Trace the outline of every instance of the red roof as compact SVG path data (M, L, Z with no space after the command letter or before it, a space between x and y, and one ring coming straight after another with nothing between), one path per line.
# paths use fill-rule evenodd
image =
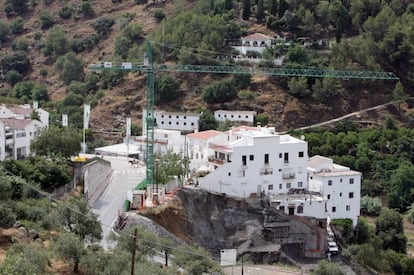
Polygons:
M199 139L206 140L216 136L222 134L222 132L214 130L206 130L208 131L203 131L195 133L189 134L188 133L187 137L195 139Z
M1 122L5 124L4 125L11 128L12 129L18 130L22 130L26 128L32 121L33 120L25 119L19 119L11 118L7 118L5 119L1 119Z
M31 115L32 109L30 108L26 108L22 106L15 106L7 108L15 114L20 114L25 116L26 117Z
M242 38L243 40L260 41L265 41L270 39L272 38L268 36L260 33L253 33L255 34L251 34Z

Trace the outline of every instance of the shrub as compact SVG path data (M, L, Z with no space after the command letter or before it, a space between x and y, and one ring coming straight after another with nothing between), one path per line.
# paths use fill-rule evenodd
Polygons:
M21 51L17 51L11 55L9 55L5 56L0 62L1 67L2 66L5 71L13 70L13 69L21 73L22 74L31 68L30 61L26 53Z
M55 26L49 30L46 41L45 46L43 53L47 56L54 55L59 56L65 54L68 50L68 42L63 29L59 26Z
M47 29L53 26L55 22L51 15L47 12L45 12L40 15L40 24L42 29Z
M77 57L73 52L69 52L63 56L59 57L55 64L56 69L60 71L60 79L67 85L68 85L73 81L79 81L83 80L84 76L83 62L82 59Z
M22 51L27 52L28 50L29 44L28 40L24 37L18 37L12 42L11 46L14 51Z
M0 227L4 228L8 228L12 226L14 223L16 219L16 217L13 212L13 209L9 208L8 206L4 204L0 204Z
M154 16L158 21L162 21L166 16L163 12L162 10L158 9L154 11Z
M382 206L382 205L381 201L377 198L375 198L367 196L363 196L361 199L361 211L363 214L372 215L378 216L381 210Z
M1 21L0 22L0 42L6 42L8 39L10 31L9 26L5 23Z
M251 84L251 80L252 76L249 74L235 74L233 77L233 81L235 86L241 89L245 89L246 88Z
M63 19L67 19L71 18L73 11L73 5L70 3L66 5L59 11L59 16Z
M144 4L145 4L149 1L147 0L134 0L137 5Z
M159 78L158 78L155 84L155 90L157 91L155 95L155 104L159 104L166 103L178 98L180 95L180 81L179 81L168 75L166 75Z
M23 32L24 28L24 19L22 17L18 16L11 24L10 26L11 30L11 33L16 34L21 34Z
M209 85L204 88L202 94L202 98L205 102L210 103L222 103L233 100L237 95L237 92L231 80L222 80L224 81L217 82Z
M40 32L36 32L33 37L35 41L40 41L42 37L42 33Z
M10 84L10 85L14 85L19 82L23 79L23 77L18 71L14 70L11 70L6 73L6 82Z
M255 92L248 90L242 90L238 92L238 97L241 99L246 99L251 100L255 98L256 98L256 96Z
M12 94L14 97L19 98L26 97L30 99L32 94L32 90L34 86L34 83L30 81L23 81L18 83L13 87Z
M106 35L115 23L115 19L103 16L97 19L92 23L92 27L96 30L97 34L101 36Z
M92 15L94 13L90 1L82 1L79 7L79 13L80 13L86 16Z

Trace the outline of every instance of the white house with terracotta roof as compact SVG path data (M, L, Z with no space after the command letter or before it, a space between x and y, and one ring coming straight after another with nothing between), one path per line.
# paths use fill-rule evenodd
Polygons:
M241 45L239 46L234 46L233 48L240 52L242 55L246 55L248 51L260 53L261 54L266 48L271 46L273 38L269 36L259 33L255 33L241 38Z
M169 149L174 153L183 155L184 151L184 141L185 137L181 135L180 131L161 129L154 129L154 153L158 155L166 153ZM131 147L138 148L138 151L142 152L142 156L145 157L146 153L146 136L139 136L134 138Z
M322 220L344 218L351 218L355 227L360 211L360 199L361 173L353 171L346 167L332 163L332 159L319 156L308 158L308 146L306 141L287 135L278 135L273 127L254 127L242 126L223 133L212 130L186 135L189 142L190 162L196 161L198 167L203 166L212 167L211 172L204 176L196 179L199 187L205 190L242 198L253 196L267 196L271 205L289 215L310 216Z
M233 122L238 122L252 126L254 125L254 120L257 114L257 112L253 111L238 111L220 110L216 110L218 111L214 111L214 117L216 121L220 121L222 122L227 120Z
M318 192L327 200L326 209L328 214L331 219L344 218L349 218L353 220L354 227L357 223L357 219L360 214L360 200L361 196L360 192L361 186L361 173L350 169L350 168L333 163L332 159L317 155L309 159L308 164L309 190Z
M3 160L7 158L20 159L30 154L30 144L35 135L35 132L41 128L48 127L49 121L49 113L41 108L32 108L32 106L28 104L16 106L7 106L3 104L0 107L0 160ZM34 111L36 111L40 120L30 120L31 116Z

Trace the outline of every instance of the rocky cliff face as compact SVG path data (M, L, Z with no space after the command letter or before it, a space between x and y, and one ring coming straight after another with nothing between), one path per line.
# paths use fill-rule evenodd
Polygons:
M295 254L299 251L304 256L306 251L319 246L324 246L317 241L322 238L324 229L310 223L304 218L288 216L267 206L266 200L260 198L240 199L229 198L225 196L209 193L201 190L184 188L178 191L175 198L166 205L158 209L154 209L146 213L147 216L174 234L187 242L196 243L208 249L213 255L218 256L221 249L237 249L239 255L248 254L254 262L272 263L278 261L281 247L291 246L296 247ZM319 239L312 236L319 235Z

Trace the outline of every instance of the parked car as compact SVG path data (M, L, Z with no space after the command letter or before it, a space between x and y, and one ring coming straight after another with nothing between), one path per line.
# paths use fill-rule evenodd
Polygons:
M337 255L339 253L339 249L336 243L337 242L329 241L328 243L328 247L327 252L331 254L332 255Z

